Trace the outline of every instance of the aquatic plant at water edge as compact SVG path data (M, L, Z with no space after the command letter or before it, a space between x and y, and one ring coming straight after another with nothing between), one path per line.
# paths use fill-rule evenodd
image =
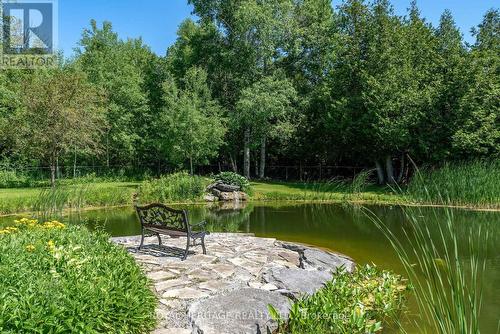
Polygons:
M199 176L192 176L185 172L177 173L163 176L158 179L143 182L139 189L139 198L142 203L157 202L162 203L174 201L194 201L201 200L208 182L210 182Z
M90 232L85 227L67 226L57 221L40 222L32 219L20 219L13 226L0 230L0 332L10 334L21 333L142 333L150 331L155 325L156 298L149 288L149 281L126 250L109 242L109 236L100 232Z
M367 265L362 267L358 267L352 274L342 269L335 273L333 279L313 295L299 300L292 305L288 321L283 320L272 306L268 306L270 313L280 325L279 333L306 334L326 333L345 334L360 334L381 332L384 327L396 324L398 319L404 311L408 287L404 279L400 276L387 271L382 271L373 266Z
M440 220L436 210L433 210L432 218L420 208L404 208L406 219L403 238L399 240L381 220L368 210L368 214L391 243L404 267L407 273L409 280L414 287L414 291L420 313L415 323L422 333L434 333L441 334L456 333L460 334L479 333L479 322L482 298L481 281L484 274L486 263L486 249L488 241L488 232L483 231L480 226L468 227L468 231L464 233L466 238L459 238L456 228L453 213L450 209L445 209L446 214L444 218Z
M476 161L458 164L447 164L440 168L435 170L425 169L420 170L412 179L407 189L407 195L412 199L419 202L424 202L436 204L445 204L463 206L476 206L496 208L500 208L500 159L490 161Z

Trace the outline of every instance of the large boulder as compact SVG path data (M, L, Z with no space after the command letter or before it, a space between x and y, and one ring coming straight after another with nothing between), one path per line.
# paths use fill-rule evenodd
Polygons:
M277 329L277 324L270 316L268 310L268 305L273 305L281 315L284 320L288 318L290 302L288 298L276 292L272 292L259 289L244 288L199 301L191 305L188 312L188 317L193 329L193 333L204 334L246 334L267 333L268 329L272 332Z
M349 273L355 270L355 262L350 258L344 255L330 252L296 244L283 243L282 247L298 252L300 257L300 267L304 269L334 272L339 268L344 267Z
M206 191L208 192L212 192L215 188L216 189L222 192L230 192L239 191L242 189L238 186L233 185L222 183L224 182L218 181L214 183L213 183L206 187Z
M296 299L305 295L311 295L324 286L324 284L332 278L332 274L326 271L308 270L292 268L282 268L272 267L262 274L262 277L266 283L275 285L280 291L282 293Z
M235 192L240 191L241 188L238 186L231 185L222 183L218 183L215 187L217 189L223 192Z
M219 183L215 183L207 187L207 191L209 191L210 195L205 196L206 201L214 202L214 197L221 201L229 202L232 201L248 201L248 195L241 191L239 191L240 187Z
M310 248L306 248L303 252L303 260L302 262L304 269L311 269L333 271L335 272L337 268L344 267L348 272L352 272L355 268L355 264L353 260L346 256L339 254L332 253L316 249Z
M219 196L219 200L224 201L244 201L248 200L248 197L246 193L237 191L233 191L235 192L221 192Z

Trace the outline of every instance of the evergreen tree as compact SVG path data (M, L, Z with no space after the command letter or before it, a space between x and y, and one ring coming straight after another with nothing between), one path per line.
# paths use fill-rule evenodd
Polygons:
M466 74L469 80L465 93L460 101L459 110L459 123L453 136L453 148L465 158L498 156L500 152L500 14L498 10L490 10L485 15L482 23L474 31L476 42L472 49L467 65L468 70Z

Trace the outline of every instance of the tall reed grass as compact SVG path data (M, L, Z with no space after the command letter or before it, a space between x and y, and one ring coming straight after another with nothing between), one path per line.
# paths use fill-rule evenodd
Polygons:
M163 176L158 179L143 182L139 188L139 199L142 203L157 202L162 203L176 201L202 201L206 186L211 182L209 180L199 176L192 176L185 172L182 172L169 175Z
M490 208L500 208L500 160L492 161L479 161L457 164L447 164L436 170L424 169L418 172L413 178L407 188L407 194L410 199L419 202L425 202L435 204L441 204L463 206L474 206Z
M454 217L452 209L445 209L446 214L443 221L442 215L438 216L437 210L432 210L432 217L428 216L429 211L424 212L419 208L403 208L406 218L404 229L404 237L400 239L374 214L367 209L368 215L389 240L403 265L413 288L419 311L415 324L419 328L421 333L446 334L454 333L461 334L480 333L479 324L479 319L481 311L482 295L481 282L484 275L486 263L486 249L489 237L487 231L483 231L480 227L468 226L467 238L460 238L456 230ZM403 325L401 325L402 332L406 333Z
M9 191L3 193L0 199L0 214L8 214L26 212L33 212L42 217L59 216L63 210L72 209L78 210L87 207L99 207L125 205L132 203L132 194L136 191L137 185L124 183L102 183L98 184L83 184L67 186L58 186L54 188L27 189L13 192L9 197Z

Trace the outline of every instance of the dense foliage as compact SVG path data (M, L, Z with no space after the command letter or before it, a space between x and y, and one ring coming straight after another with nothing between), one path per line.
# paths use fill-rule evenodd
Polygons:
M405 306L406 292L408 288L403 279L399 276L367 265L359 268L352 274L340 269L331 281L327 282L325 286L313 295L302 299L292 305L288 322L282 325L282 332L287 333L314 334L312 333L360 334L381 332L386 325L397 325ZM271 314L276 314L271 307Z
M83 227L68 227L56 221L41 223L35 220L21 219L12 227L0 230L0 332L5 333L107 333L143 333L154 328L156 299L148 286L148 280L126 250L110 243L107 235L97 232L92 233Z
M330 0L281 1L231 0L189 0L197 20L187 19L179 26L177 39L164 56L155 55L140 39L121 40L107 21L100 28L94 20L83 32L75 57L61 65L61 69L46 72L9 70L0 71L0 161L3 165L51 167L52 175L57 174L60 168L78 173L76 166L132 166L157 171L191 169L211 163L229 166L247 176L265 177L267 165L338 165L377 168L380 183L400 181L407 177L408 155L418 164L438 165L445 161L497 157L500 151L499 11L491 8L473 31L476 41L470 45L465 42L449 11L443 12L439 25L433 26L422 17L414 0L405 16L396 16L389 1L344 0L334 9ZM64 98L76 91L75 99ZM54 141L55 134L60 133L60 140ZM50 100L54 94L62 98Z

